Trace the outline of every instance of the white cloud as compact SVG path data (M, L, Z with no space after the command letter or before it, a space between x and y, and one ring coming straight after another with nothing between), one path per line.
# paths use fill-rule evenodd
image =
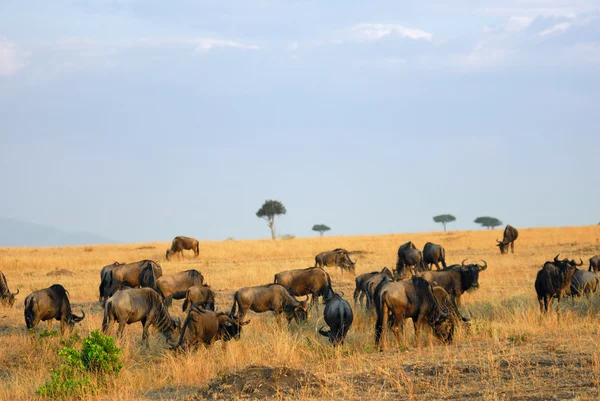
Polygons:
M556 33L558 33L566 31L571 25L571 23L567 22L563 22L556 24L549 28L542 31L537 34L542 37L547 36Z
M20 51L14 43L5 38L0 38L0 77L5 76L13 76L24 67L25 63L24 59L28 56L27 52Z
M496 43L492 43L486 40L480 40L475 45L471 52L465 55L460 55L455 57L455 63L459 68L468 70L494 67L507 61L511 54L509 50L500 46Z
M534 18L530 16L511 16L506 24L505 29L510 32L516 32L524 30L530 25Z
M359 40L376 41L388 36L392 36L393 35L405 38L416 40L424 39L430 41L434 35L421 29L408 28L401 25L365 23L361 23L352 27L351 31Z

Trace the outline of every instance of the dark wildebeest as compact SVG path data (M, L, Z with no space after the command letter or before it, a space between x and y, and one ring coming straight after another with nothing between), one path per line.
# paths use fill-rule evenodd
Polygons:
M293 318L298 322L307 320L307 303L308 297L302 301L297 300L291 293L291 290L279 284L269 284L263 286L245 287L238 290L234 295L234 300L230 314L231 317L243 321L248 310L260 313L268 311L273 311L278 322L280 322L281 313L284 312L289 323ZM239 314L236 314L236 306L237 308Z
M589 261L590 263L588 271L598 273L596 272L600 272L600 256L596 255L596 256L591 257Z
M182 328L179 340L176 344L171 344L172 348L182 348L184 349L195 348L201 344L205 344L206 348L218 340L222 340L224 343L233 339L240 339L241 327L251 321L241 322L237 319L231 318L228 314L221 312L217 313L192 306Z
M404 319L412 317L415 333L415 344L418 344L420 330L426 322L433 330L434 334L444 342L451 342L454 327L448 314L441 309L433 293L432 285L420 276L415 276L410 280L391 282L386 278L376 287L374 298L377 315L375 330L376 345L381 349L385 346L385 339L388 326L388 320L391 315L391 328L399 345L401 345L400 332L399 327L403 327Z
M316 306L318 311L318 305L317 300L320 295L325 299L333 295L333 291L331 285L331 280L329 274L319 267L310 267L305 269L299 269L284 271L279 273L274 276L274 283L283 285L291 290L292 295L299 296L312 295L312 299L310 307Z
M571 284L567 294L571 296L573 302L575 297L579 297L585 295L589 299L593 293L596 293L600 288L600 279L596 273L588 271L576 269L572 277Z
M371 272L367 273L364 273L355 278L355 290L353 296L355 306L359 300L361 306L363 306L363 301L367 290L366 285L367 281L376 275L385 272L385 270L390 270L385 267L380 271L382 272L376 271Z
M166 306L170 308L173 299L184 299L189 288L193 286L202 286L204 278L200 272L193 269L169 275L164 275L157 279L154 287L163 298Z
M514 253L514 242L518 237L518 230L510 225L508 225L505 227L503 239L502 241L497 240L498 244L497 244L502 254L508 252L508 248L510 245L511 253L515 254Z
M431 270L431 265L435 264L437 270L440 270L439 262L442 264L443 268L447 267L445 259L445 249L440 245L427 242L424 247L422 255L423 255L423 261L426 266L428 270Z
M193 306L196 306L214 311L215 309L215 294L208 285L204 284L190 287L186 293L185 300L182 306L182 311L185 312Z
M554 298L557 298L557 314L560 319L560 301L565 292L570 288L571 282L577 266L583 265L583 261L578 265L574 260L568 261L567 259L559 260L557 255L552 262L546 262L543 267L538 271L535 282L535 286L541 313L546 314L551 306Z
M119 262L114 262L113 264L107 265L102 268L100 274L101 282L99 288L99 302L104 302L107 297L105 293L107 288L110 284L110 273L115 267L124 264Z
M193 250L195 257L199 257L199 241L194 238L182 236L178 236L173 239L172 243L171 248L166 251L166 258L168 261L170 256L176 253L180 253L183 258L183 250Z
M340 271L348 270L354 274L355 270L356 261L352 261L347 250L340 248L335 249L327 252L323 252L315 256L315 267L320 267L322 268L326 266L329 267L336 266L340 267Z
M479 272L487 269L487 263L483 260L484 265L474 264L465 265L466 258L461 265L454 265L440 271L428 271L422 274L423 278L432 284L435 283L445 289L455 302L459 308L461 304L460 298L463 294L471 289L479 288Z
M366 297L366 305L367 309L371 309L373 306L374 294L375 290L378 285L384 278L388 278L390 281L394 281L394 276L392 272L386 267L384 267L381 272L373 276L366 281L364 285L364 290Z
M2 272L0 272L0 302L2 305L12 307L15 301L15 296L19 293L19 289L17 289L17 292L13 293L10 292L6 279L6 278Z
M119 323L117 334L121 338L126 324L141 322L143 328L142 341L147 344L148 338L148 329L152 325L165 336L167 340L170 340L172 335L180 328L180 320L171 318L159 294L154 290L150 288L133 288L119 291L108 299L105 306L102 327L102 332L106 334L110 331L115 321Z
M73 314L71 309L71 305L68 297L68 293L62 285L58 284L54 284L48 288L35 291L28 295L24 302L24 315L26 324L28 329L32 329L38 325L40 321L48 321L48 331L52 326L52 320L55 319L61 322L61 336L65 335L68 329L72 329L75 323L82 321L86 316L82 309L82 316L80 317Z
M326 300L324 311L324 319L330 329L329 331L325 331L323 326L319 330L320 334L328 338L331 343L335 346L343 343L348 331L352 325L353 319L353 312L348 302L343 299L342 295L335 293L334 295Z
M421 251L417 249L413 243L410 241L399 247L397 254L396 273L395 271L396 278L401 279L405 277L406 275L405 269L408 268L413 267L415 272L428 270L423 262L423 256Z
M154 288L156 280L162 276L162 269L159 264L151 260L143 260L138 262L116 265L109 269L107 275L108 281L104 286L104 299L106 300L111 296L121 287L123 283L132 288L143 287L147 287Z

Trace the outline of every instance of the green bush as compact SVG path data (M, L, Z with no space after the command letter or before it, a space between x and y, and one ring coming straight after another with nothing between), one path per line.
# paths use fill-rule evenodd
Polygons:
M121 350L115 344L113 337L100 334L97 330L92 332L90 337L86 338L83 342L81 354L81 359L87 369L95 373L107 374L118 373L124 365L120 360Z

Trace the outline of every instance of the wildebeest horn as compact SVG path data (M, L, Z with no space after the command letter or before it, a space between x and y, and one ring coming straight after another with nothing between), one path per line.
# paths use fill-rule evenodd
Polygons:
M85 317L85 313L82 308L81 313L82 311L82 316L80 317L76 316L75 314L71 313L73 321L76 323L82 321Z
M320 334L326 337L329 337L329 332L324 330L325 328L326 327L322 327L318 329L319 334Z
M465 261L469 259L465 259L461 262L461 266L464 266Z
M13 294L11 294L15 296L19 294L20 290L18 289L16 290L18 291Z
M561 254L557 254L554 259L555 260L553 261L558 263L559 262L558 258L560 255Z
M503 242L499 240L495 240L499 243L501 243Z
M486 261L482 259L482 261L484 264L484 266L479 268L481 269L480 270L482 271L486 269L487 267L487 263Z
M583 265L583 262L581 258L580 259L580 263L578 264L576 264L576 266L580 266Z

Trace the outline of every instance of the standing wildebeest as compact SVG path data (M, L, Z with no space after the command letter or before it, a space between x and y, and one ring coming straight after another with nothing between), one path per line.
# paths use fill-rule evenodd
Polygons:
M535 286L541 313L545 315L551 306L554 298L557 298L557 315L560 319L560 302L563 295L570 287L572 279L577 267L584 263L576 264L575 260L569 261L567 259L559 260L557 255L552 262L546 262L543 267L538 271L535 282Z
M571 296L573 302L575 297L579 297L585 295L589 299L592 294L597 292L600 288L600 279L597 274L593 272L576 269L572 277L571 284L567 294Z
M124 264L116 261L113 264L107 265L102 268L100 274L101 282L99 288L99 302L104 302L107 297L105 293L107 288L110 284L110 273L115 267Z
M444 269L447 267L445 259L445 249L440 245L427 242L424 247L423 252L423 261L427 267L428 270L431 270L431 265L435 264L437 270L441 270L439 265L440 261Z
M61 321L61 336L66 334L67 328L72 329L75 323L82 321L86 316L82 309L82 317L77 316L72 313L70 302L68 297L68 293L62 285L55 284L50 287L45 289L35 291L28 295L24 302L24 315L26 324L28 329L32 329L38 325L40 321L48 321L48 331L52 326L52 318Z
M189 288L186 293L185 300L182 306L182 311L185 312L193 306L197 306L214 311L215 309L215 294L208 285L204 284L200 285L196 285Z
M343 273L343 270L347 270L353 273L355 272L356 261L352 261L347 250L340 248L335 249L327 252L323 252L315 256L315 267L325 267L338 266Z
M203 275L198 271L193 269L169 275L162 276L156 280L155 285L156 290L163 298L166 306L170 307L173 299L181 299L185 298L187 290L191 287L196 285L200 287L203 283Z
M307 320L307 299L303 301L299 301L291 294L289 289L279 284L270 284L262 286L246 287L242 288L235 292L230 316L242 322L248 310L260 313L268 311L273 311L278 322L280 321L281 312L285 313L289 324L293 318L298 322ZM236 314L236 306L238 309L239 315Z
M172 348L184 348L182 349L194 348L203 343L207 347L219 339L225 342L235 339L239 339L241 332L241 327L249 323L249 320L242 323L240 320L231 318L228 314L221 312L217 313L210 311L193 307L190 310L182 328L179 340L176 344L171 344Z
M358 300L363 307L363 299L367 293L367 289L366 284L368 280L377 275L381 273L385 273L386 269L388 271L390 270L385 267L380 271L382 272L376 271L371 272L367 273L364 273L355 278L355 290L353 296L355 306ZM391 272L390 273L390 277L392 277Z
M171 248L166 251L166 258L168 261L170 256L176 253L180 253L183 258L183 250L193 250L195 257L199 257L199 241L194 238L182 236L176 236L172 242Z
M310 267L305 269L299 269L284 271L279 273L274 276L274 283L283 285L291 290L292 295L297 296L312 295L312 299L310 307L316 306L318 311L318 305L317 300L320 295L325 299L333 295L333 291L331 287L331 280L329 274L319 267Z
M116 292L123 283L132 288L141 287L149 287L154 288L156 280L162 276L162 269L159 264L151 260L143 260L138 262L116 265L109 269L105 276L108 279L104 286L104 301Z
M13 293L10 292L4 273L0 272L0 303L6 306L12 307L15 301L15 296L19 293L19 289L17 289L17 292Z
M478 277L479 279L479 272L487 269L487 262L483 259L484 265L474 264L465 265L466 258L461 265L456 266L452 266L440 271L427 271L421 276L430 283L436 283L447 291L459 308L461 305L461 298L462 294L473 288L474 289L479 288Z
M410 241L399 247L397 254L398 258L397 257L396 271L395 273L397 278L400 279L404 278L406 275L405 269L407 268L413 267L415 272L418 271L425 271L426 267L423 261L423 256L421 251L417 249L413 243Z
M517 229L509 225L505 227L503 239L502 241L497 240L498 244L497 244L502 254L508 251L509 245L513 254L514 254L514 242L518 237L518 233Z
M415 344L418 344L420 328L426 323L430 325L435 335L446 343L451 340L454 327L447 313L442 311L433 293L431 284L421 277L415 276L410 280L391 282L386 278L377 286L374 297L377 315L375 330L376 345L382 349L385 345L385 339L390 315L392 319L391 327L399 346L401 343L399 327L403 327L404 319L412 317L415 333Z
M366 281L363 286L364 290L363 290L366 295L366 308L370 310L373 306L374 294L376 288L379 284L384 278L388 278L390 281L394 281L394 276L392 272L386 267L384 267L381 272L373 276Z
M348 331L352 325L353 319L353 312L348 302L339 294L335 293L331 298L327 299L324 311L324 319L330 329L329 331L325 331L323 326L319 330L320 334L328 338L331 343L335 346L343 343Z
M600 272L600 256L597 255L590 258L589 263L590 263L588 271L598 273L596 272Z
M142 342L147 343L148 339L148 330L151 324L164 335L168 341L173 334L180 326L180 321L172 318L169 314L159 294L154 290L150 288L133 288L117 292L107 300L105 307L102 328L102 333L108 333L116 320L119 325L117 333L118 337L122 337L125 325L137 322L141 322L143 326Z

